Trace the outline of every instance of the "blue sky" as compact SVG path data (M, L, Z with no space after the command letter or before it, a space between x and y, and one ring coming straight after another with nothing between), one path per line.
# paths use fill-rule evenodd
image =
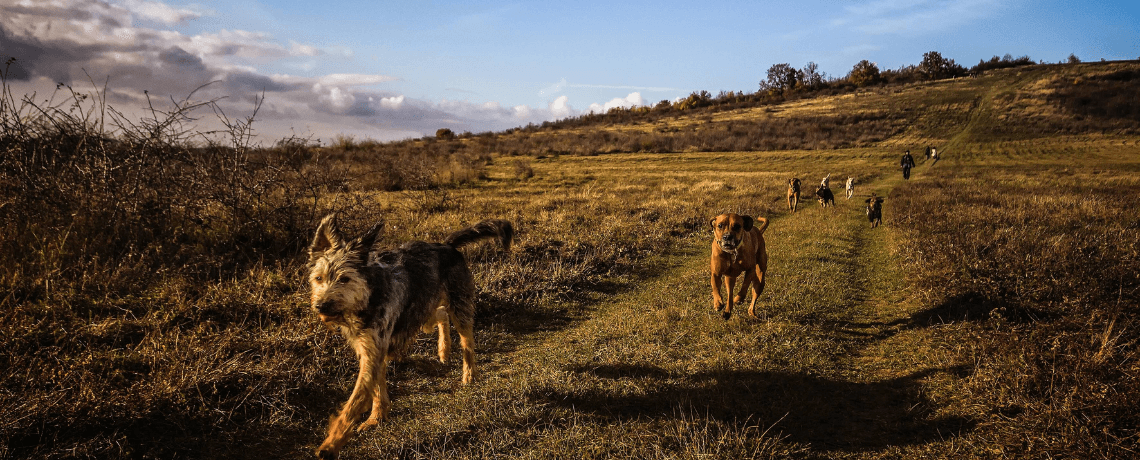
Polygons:
M920 62L924 52L935 50L965 66L1007 53L1055 63L1073 53L1084 60L1140 59L1140 1L914 0L759 2L417 2L261 0L0 0L0 54L17 56L14 89L46 94L56 81L84 87L88 74L100 82L109 77L111 105L130 113L146 104L141 92L179 99L206 82L217 81L194 96L217 99L228 115L246 115L253 95L265 90L266 101L255 125L266 142L293 133L328 140L338 133L381 140L417 137L445 126L459 132L495 130L594 111L673 100L697 90L755 92L769 65L786 62L798 68L815 61L827 75L842 76L859 60L868 59L887 69Z

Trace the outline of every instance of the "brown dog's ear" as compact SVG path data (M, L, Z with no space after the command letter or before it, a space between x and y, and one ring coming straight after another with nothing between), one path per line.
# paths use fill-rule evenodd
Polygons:
M309 249L310 261L314 260L327 251L334 250L344 245L344 239L337 227L335 212L334 214L330 214L323 218L317 229Z
M742 217L744 221L744 225L743 227L745 231L751 231L753 228L754 223L754 219L750 216L744 215Z
M715 225L716 227L715 221L716 223L716 219L715 217L709 220L710 228L711 228L715 230Z

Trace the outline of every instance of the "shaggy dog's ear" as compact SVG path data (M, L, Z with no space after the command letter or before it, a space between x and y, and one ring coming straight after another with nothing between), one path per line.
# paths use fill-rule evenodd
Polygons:
M368 251L373 247L378 237L379 233L385 224L382 221L375 224L358 239L357 248L359 250Z
M310 261L315 260L326 252L342 247L344 243L344 238L337 227L336 218L336 214L330 214L323 218L316 231L316 233L309 249Z
M750 216L744 215L746 216L742 216L744 223L743 227L746 232L752 230L754 225L754 219Z

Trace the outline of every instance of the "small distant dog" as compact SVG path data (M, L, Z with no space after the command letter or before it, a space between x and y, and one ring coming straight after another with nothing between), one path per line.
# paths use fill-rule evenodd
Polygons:
M734 304L743 302L750 288L752 297L748 315L755 317L755 303L764 290L768 258L763 233L769 224L767 219L740 215L733 213L726 213L709 220L715 236L711 246L711 281L714 311L721 312L725 320L730 319ZM734 297L733 292L736 278L744 273L744 281L738 295ZM728 301L726 306L720 288L722 281L726 288Z
M875 196L873 193L866 201L866 212L872 228L879 226L882 222L882 203L884 202L884 198Z
M821 186L816 190L816 194L819 202L823 207L834 206L834 195L830 188Z
M380 224L375 225L362 236L352 240L345 239L337 227L335 214L322 219L309 249L311 307L326 325L339 329L359 358L359 371L354 390L339 414L331 418L327 437L317 451L318 458L335 459L350 437L350 430L371 401L371 415L356 431L374 426L385 417L390 406L386 382L387 363L404 354L419 331L429 332L433 326L439 326L439 357L445 363L449 345L448 322L453 323L460 337L463 354L462 383L472 382L475 363L473 327L474 321L475 286L464 256L456 248L487 238L498 238L504 249L508 250L514 231L510 223L503 220L487 220L453 233L440 244L414 242L376 254L375 263L369 264L369 254L381 228Z
M854 193L854 188L855 184L854 177L848 177L845 190L846 194L846 199L850 199Z
M794 213L797 209L800 196L800 180L797 178L790 178L788 184L787 197L788 209Z

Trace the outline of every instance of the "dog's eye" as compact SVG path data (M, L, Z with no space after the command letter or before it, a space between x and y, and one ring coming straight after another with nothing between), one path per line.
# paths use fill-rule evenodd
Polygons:
M314 279L317 281L322 281L323 279L323 277L318 275Z
M342 284L348 283L349 281L349 277L345 276L340 276L337 281Z

